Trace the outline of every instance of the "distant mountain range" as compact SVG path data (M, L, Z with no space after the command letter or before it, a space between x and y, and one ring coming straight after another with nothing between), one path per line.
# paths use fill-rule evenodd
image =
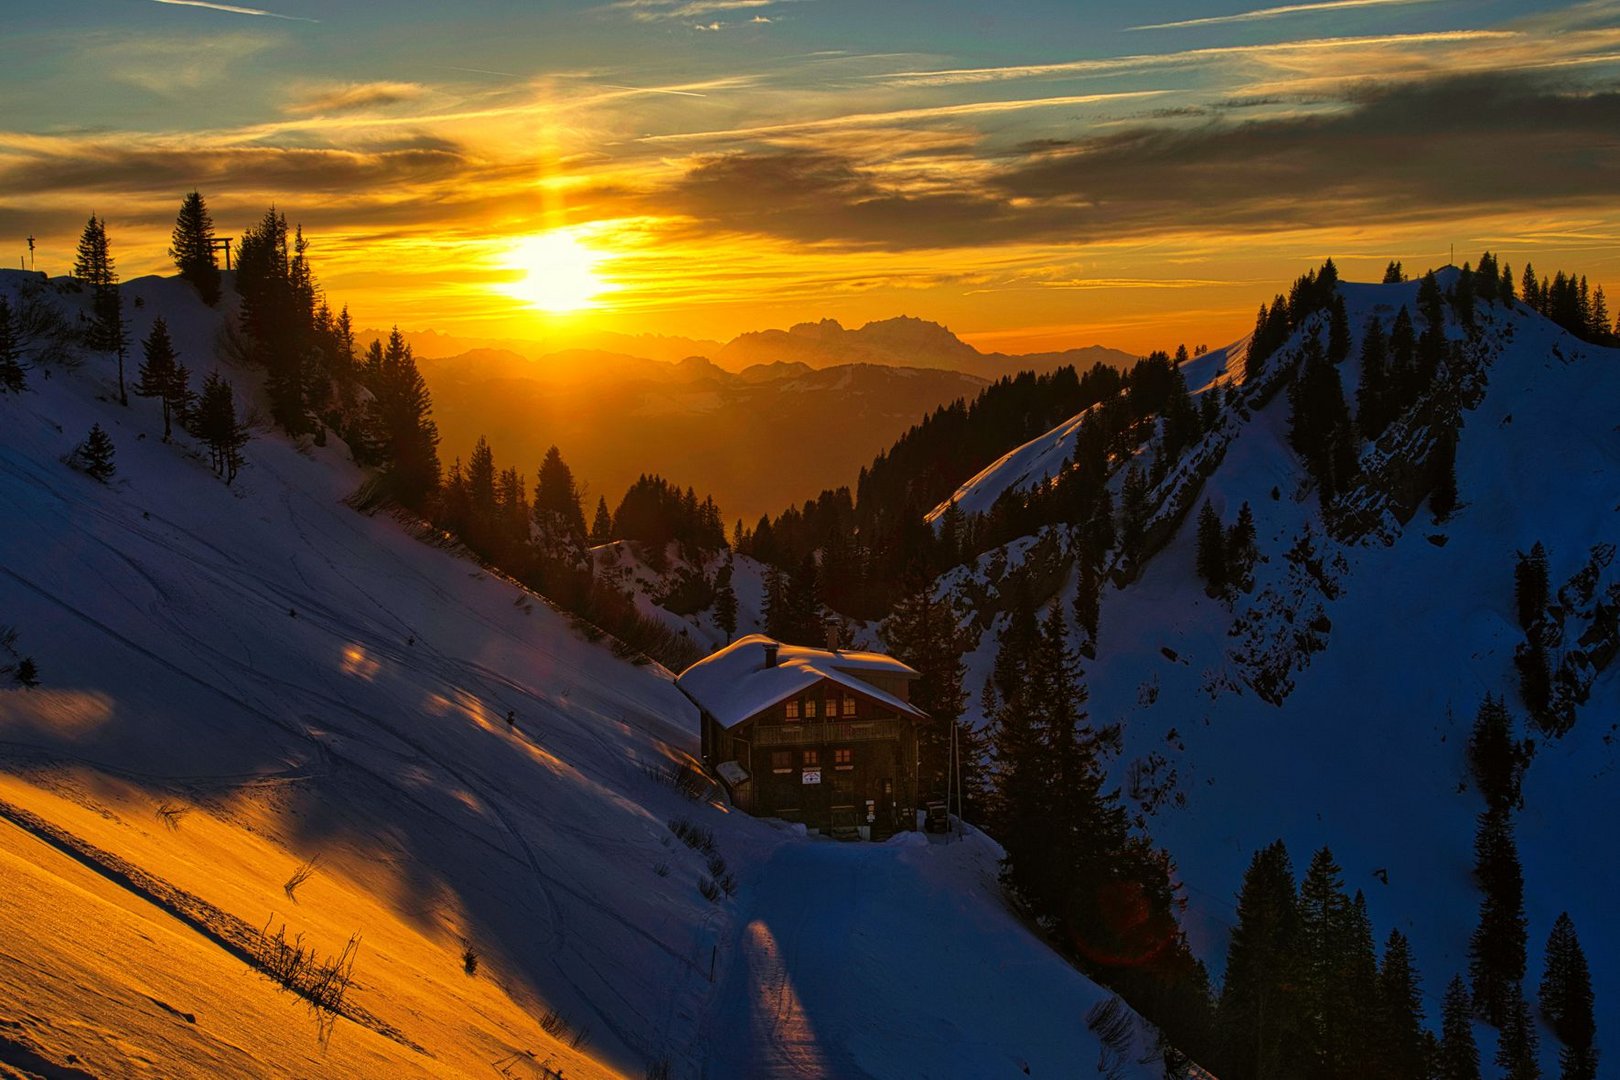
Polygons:
M638 474L651 471L714 496L730 521L740 516L749 520L848 480L904 430L938 405L976 395L986 380L957 372L856 363L816 370L802 363L759 364L733 374L698 356L676 363L578 349L532 361L510 351L483 349L453 357L418 361L433 395L435 416L442 436L441 457L466 459L480 434L488 438L502 467L515 464L531 479L546 449L555 443L589 491L589 502L605 494L611 508Z
M1133 354L1096 345L1060 351L1025 354L983 353L938 323L902 315L849 330L833 319L795 324L787 330L771 329L744 333L727 342L680 337L587 332L550 342L530 339L463 337L430 330L402 332L419 358L447 358L478 350L502 350L533 360L597 353L674 363L690 357L705 357L722 370L738 373L759 364L791 363L817 369L860 363L947 370L989 379L1024 370L1046 372L1069 363L1083 369L1099 362L1123 367L1137 359ZM358 336L364 341L387 337L387 331L367 329Z
M936 323L901 316L848 331L833 319L741 335L728 343L650 336L588 335L598 346L549 351L539 342L459 338L430 331L406 333L432 392L444 459L467 458L480 434L488 438L502 467L513 464L531 477L548 446L556 444L582 481L613 505L639 473L653 471L714 496L729 520L749 520L846 482L927 412L961 397L973 398L988 381L1016 371L1131 363L1132 355L1100 346L1027 356L981 353Z

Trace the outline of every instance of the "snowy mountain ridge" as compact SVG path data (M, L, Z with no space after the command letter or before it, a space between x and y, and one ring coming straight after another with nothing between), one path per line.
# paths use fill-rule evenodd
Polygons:
M1396 926L1413 941L1433 1025L1445 982L1468 969L1468 946L1481 901L1471 870L1475 817L1483 808L1464 754L1475 712L1486 695L1502 696L1536 750L1517 823L1529 920L1529 980L1539 978L1541 945L1560 910L1572 914L1592 959L1600 1044L1620 1028L1620 943L1611 911L1620 871L1583 837L1586 826L1620 814L1620 687L1611 610L1620 592L1613 554L1620 537L1620 439L1611 404L1620 398L1620 352L1583 343L1521 303L1478 304L1473 328L1448 308L1444 333L1450 352L1432 390L1358 451L1358 481L1323 508L1315 481L1290 443L1290 388L1300 372L1306 337L1327 333L1326 314L1310 316L1246 383L1247 339L1182 365L1189 390L1223 387L1219 421L1150 485L1143 557L1110 560L1087 677L1093 723L1120 725L1124 742L1112 774L1154 837L1172 851L1188 889L1194 949L1219 973L1241 873L1254 852L1281 836L1299 868L1325 844L1345 869L1346 888L1364 890L1378 935ZM970 693L987 678L1014 581L1044 602L1073 605L1079 585L1070 533L1060 524L981 555L937 581L938 594L955 597L979 645L969 657ZM1551 559L1552 667L1574 725L1554 738L1529 723L1516 663L1527 639L1514 614L1514 559L1540 541ZM1007 492L1032 491L1070 469L1082 415L1008 453L954 495L963 511L985 511ZM1196 571L1196 510L1207 500L1226 527L1247 503L1257 526L1259 556L1250 588L1213 593ZM1403 306L1416 316L1419 282L1382 285L1340 284L1351 332L1347 358L1336 367L1346 400L1356 401L1364 329L1372 319L1386 335ZM1458 507L1441 517L1426 505L1448 416L1460 418L1454 456ZM1151 459L1151 443L1112 462L1110 486L1117 503L1130 464ZM1543 1066L1555 1074L1556 1037L1542 1031ZM1489 1061L1495 1030L1476 1025L1483 1058ZM1458 279L1451 269L1436 276L1444 290Z

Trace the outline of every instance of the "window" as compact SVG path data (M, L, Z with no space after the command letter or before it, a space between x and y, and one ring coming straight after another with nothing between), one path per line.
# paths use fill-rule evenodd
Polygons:
M806 718L815 718L817 715L817 701L813 698L806 698L804 704L804 714Z
M772 772L776 774L790 773L792 769L792 752L784 750L771 752L771 764Z
M846 770L853 769L853 752L852 748L839 748L834 750L834 764L836 770Z
M819 755L819 751L814 749L807 749L802 752L802 764L804 768L811 769L818 768L820 764Z
M787 720L797 720L800 716L800 705L797 699L786 701L785 710L785 715Z
M856 714L856 701L854 697L847 696L842 699L842 715L845 717L854 717Z

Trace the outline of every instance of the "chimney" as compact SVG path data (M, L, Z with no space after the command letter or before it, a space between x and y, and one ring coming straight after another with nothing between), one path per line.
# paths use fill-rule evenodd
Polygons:
M838 653L839 649L839 633L836 625L830 622L825 625L826 648L830 652Z
M779 644L773 641L767 643L763 646L764 650L764 667L768 669L776 667L778 663L778 656Z

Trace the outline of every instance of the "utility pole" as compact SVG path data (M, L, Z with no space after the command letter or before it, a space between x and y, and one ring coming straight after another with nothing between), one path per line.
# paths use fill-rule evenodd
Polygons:
M26 239L29 256L29 269L32 270L36 269L35 260L35 253L36 239L31 233Z

